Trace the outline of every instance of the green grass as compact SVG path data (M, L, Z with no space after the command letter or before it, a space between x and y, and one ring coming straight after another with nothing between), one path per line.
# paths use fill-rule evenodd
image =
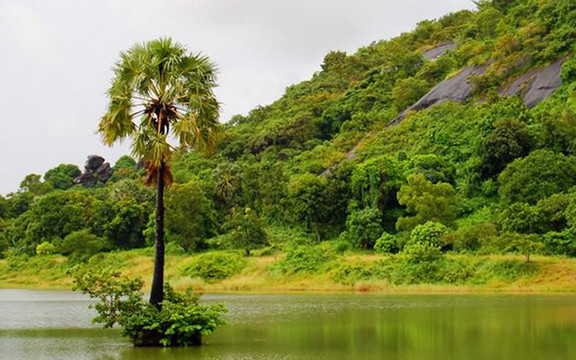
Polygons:
M485 256L450 254L433 263L415 263L407 261L401 256L384 256L367 253L347 253L324 258L319 266L305 267L298 261L309 261L308 257L279 255L243 258L234 253L213 252L193 255L168 255L166 259L166 279L176 288L192 287L205 292L230 292L344 291L403 292L478 292L495 291L518 292L576 292L576 258L534 256L530 263L526 263L523 256L509 255L489 255ZM16 258L0 260L0 288L72 289L72 280L66 271L72 264L63 256L37 256L28 258ZM119 269L128 277L141 276L149 287L153 266L153 255L150 249L98 254L101 261ZM288 267L305 269L307 271L279 271ZM226 264L219 266L221 258L226 258Z

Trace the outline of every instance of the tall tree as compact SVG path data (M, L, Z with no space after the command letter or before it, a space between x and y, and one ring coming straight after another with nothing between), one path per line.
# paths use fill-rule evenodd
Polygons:
M215 147L220 127L218 122L219 106L213 92L216 85L216 67L207 57L189 53L185 47L169 38L165 38L135 45L127 51L120 54L120 61L115 64L114 71L115 75L108 93L109 101L108 109L100 121L99 130L104 142L109 145L129 137L132 141L131 148L135 158L145 160L147 168L147 184L157 184L155 255L155 263L150 302L160 308L164 295L164 189L171 184L172 178L169 165L176 147L170 143L171 138L177 140L182 148L209 151Z

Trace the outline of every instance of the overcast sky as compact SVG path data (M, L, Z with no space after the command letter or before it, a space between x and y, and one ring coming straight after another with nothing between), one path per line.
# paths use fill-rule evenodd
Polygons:
M217 95L223 106L221 120L226 121L234 114L247 112L256 106L268 104L282 95L286 86L307 79L318 70L325 54L331 50L343 50L350 53L372 41L389 38L410 30L421 20L439 17L449 12L474 6L471 0L165 0L85 0L0 0L0 154L0 194L5 194L17 190L19 182L29 173L41 173L61 163L73 163L82 166L88 154L100 154L112 162L129 151L127 144L110 148L102 144L94 131L106 105L105 93L112 75L110 70L120 51L138 42L168 36L184 44L194 52L201 51L220 66Z

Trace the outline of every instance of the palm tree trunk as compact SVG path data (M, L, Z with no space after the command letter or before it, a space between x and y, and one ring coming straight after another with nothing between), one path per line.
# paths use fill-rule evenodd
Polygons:
M155 246L155 259L153 279L150 297L150 303L160 308L164 297L164 274L165 252L164 229L164 216L165 212L164 201L164 194L165 184L164 180L165 166L164 161L162 161L158 172L157 189L156 229Z

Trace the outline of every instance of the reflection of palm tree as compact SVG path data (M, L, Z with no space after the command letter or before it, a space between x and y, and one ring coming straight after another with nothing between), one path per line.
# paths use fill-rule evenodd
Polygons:
M189 54L183 46L167 38L136 45L126 52L121 53L120 60L114 67L115 75L108 93L110 99L107 112L100 121L99 131L105 143L109 145L127 138L132 140L132 153L147 163L147 183L157 183L156 236L155 244L156 248L154 274L150 299L151 303L160 306L164 295L164 207L163 198L165 186L169 186L172 180L169 164L175 149L169 142L169 138L177 139L182 147L207 150L214 148L217 139L219 106L212 91L215 86L215 67L206 57Z

